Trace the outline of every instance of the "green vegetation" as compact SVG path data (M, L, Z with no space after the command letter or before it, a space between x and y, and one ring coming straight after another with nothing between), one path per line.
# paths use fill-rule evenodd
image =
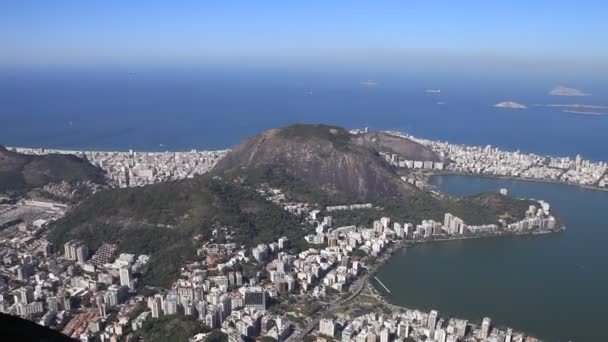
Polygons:
M59 183L64 181L72 184L77 182L88 181L104 185L105 181L102 170L94 166L84 159L71 155L48 154L39 156L35 155L25 155L10 151L0 146L0 193L14 193L21 194L35 188L39 188L50 183Z
M363 250L358 248L352 251L351 256L356 257L363 258L367 257L367 253Z
M446 212L461 218L468 224L476 225L497 223L500 216L508 222L522 219L526 211L533 201L515 199L495 193L482 193L477 195L459 198L441 199L425 193L415 193L405 198L386 201L379 203L380 209L369 209L335 212L331 214L336 225L350 225L355 224L371 226L374 221L383 216L391 217L394 222L403 222L418 223L425 219L431 219L442 222Z
M218 330L214 330L206 337L205 342L228 342L228 336L220 331Z
M262 198L255 192L238 185L207 177L199 177L180 181L163 183L137 188L104 190L88 198L55 224L48 238L58 246L73 238L84 239L94 250L104 242L117 243L119 252L125 252L151 255L151 261L144 275L145 283L151 285L168 285L176 276L182 262L194 259L198 242L192 238L201 233L206 240L212 238L212 231L219 227L231 227L235 235L233 241L240 245L252 246L261 242L272 242L285 234L295 247L304 242L305 229L296 217Z
M171 315L167 316L162 316L159 318L146 321L141 328L134 333L136 337L142 338L145 342L180 341L187 341L193 336L199 333L206 333L210 331L210 329L195 319L184 315ZM226 335L219 333L218 338ZM217 339L214 341L222 341L221 339Z
M275 338L267 336L264 336L260 338L257 340L260 342L277 342L277 340Z
M324 207L328 205L342 204L354 200L354 197L349 197L343 194L335 194L331 195L323 190L289 174L283 169L274 167L268 165L264 165L249 169L244 172L242 170L237 173L244 176L244 185L252 187L256 187L262 184L281 189L288 198L295 201L317 203L320 207Z
M305 316L311 316L319 311L324 307L322 305L315 301L311 301L313 302L308 302L304 304L303 308L301 313Z

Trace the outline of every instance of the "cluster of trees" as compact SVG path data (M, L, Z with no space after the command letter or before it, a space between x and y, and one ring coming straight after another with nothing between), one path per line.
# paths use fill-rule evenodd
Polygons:
M206 341L223 342L228 340L227 336L218 330L211 331L211 329L192 317L181 315L167 315L144 322L143 326L134 333L136 338L140 338L145 341L187 341L193 336L200 333L211 333Z
M526 210L534 201L515 199L495 193L485 193L459 198L437 198L425 193L419 192L402 199L394 199L378 202L377 208L346 211L331 212L335 225L350 225L355 224L369 226L380 217L385 216L390 217L396 222L405 222L418 223L425 219L431 219L442 222L446 213L450 213L462 219L468 224L476 225L498 223L499 217L508 218L507 221L515 221L524 218Z
M70 183L89 181L100 184L105 184L104 174L102 170L94 166L87 161L73 155L61 155L57 154L41 155L26 155L10 151L0 146L0 193L9 193L22 194L27 191L32 189L41 187L49 183L59 183L64 181Z
M239 245L252 246L277 240L280 236L287 236L296 248L305 242L303 238L307 231L298 218L264 199L255 192L240 185L208 177L199 177L192 179L163 183L137 188L104 190L88 198L55 224L48 238L58 246L71 239L81 239L87 242L94 251L104 242L117 243L119 252L151 255L151 260L144 277L145 284L165 286L175 279L183 262L195 258L197 246L193 236L201 234L207 239L212 238L212 231L219 227L228 227L235 233L233 241Z

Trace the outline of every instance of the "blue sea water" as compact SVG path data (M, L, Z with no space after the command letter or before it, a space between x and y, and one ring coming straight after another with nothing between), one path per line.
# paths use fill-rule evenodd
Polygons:
M588 116L564 113L555 108L535 107L520 111L492 107L498 102L512 100L529 105L555 103L608 104L608 80L586 80L531 76L470 75L465 73L373 72L310 70L236 68L66 67L38 67L27 69L3 70L0 75L0 144L39 147L114 150L177 150L226 148L234 145L244 138L266 129L298 122L336 124L351 128L391 129L405 131L418 136L467 144L500 146L508 149L557 155L573 155L580 153L589 159L608 160L607 138L608 116ZM548 95L549 89L560 84L575 86L594 95L587 97L557 97ZM441 93L427 93L425 89L441 89ZM377 85L361 84L372 79Z

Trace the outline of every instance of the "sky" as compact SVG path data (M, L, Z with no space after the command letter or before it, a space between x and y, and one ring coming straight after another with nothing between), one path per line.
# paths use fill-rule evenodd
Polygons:
M357 66L479 68L501 66L507 68L608 71L608 3L604 1L547 1L541 0L479 1L455 0L383 1L283 1L258 0L254 1L213 0L195 1L142 1L134 0L76 1L2 0L0 4L0 66L28 65L117 64L218 64L350 65Z

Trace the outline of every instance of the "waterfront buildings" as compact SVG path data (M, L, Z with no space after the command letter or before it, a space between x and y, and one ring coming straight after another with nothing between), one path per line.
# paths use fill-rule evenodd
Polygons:
M601 161L594 161L586 160L578 154L575 158L565 157L543 156L531 153L523 153L519 151L508 151L490 146L472 146L455 144L419 138L399 132L387 132L394 135L407 138L422 144L432 149L444 160L449 162L438 167L432 166L424 161L399 160L394 164L399 167L411 169L424 169L438 171L444 171L461 174L485 175L567 183L598 188L608 188L608 163Z

